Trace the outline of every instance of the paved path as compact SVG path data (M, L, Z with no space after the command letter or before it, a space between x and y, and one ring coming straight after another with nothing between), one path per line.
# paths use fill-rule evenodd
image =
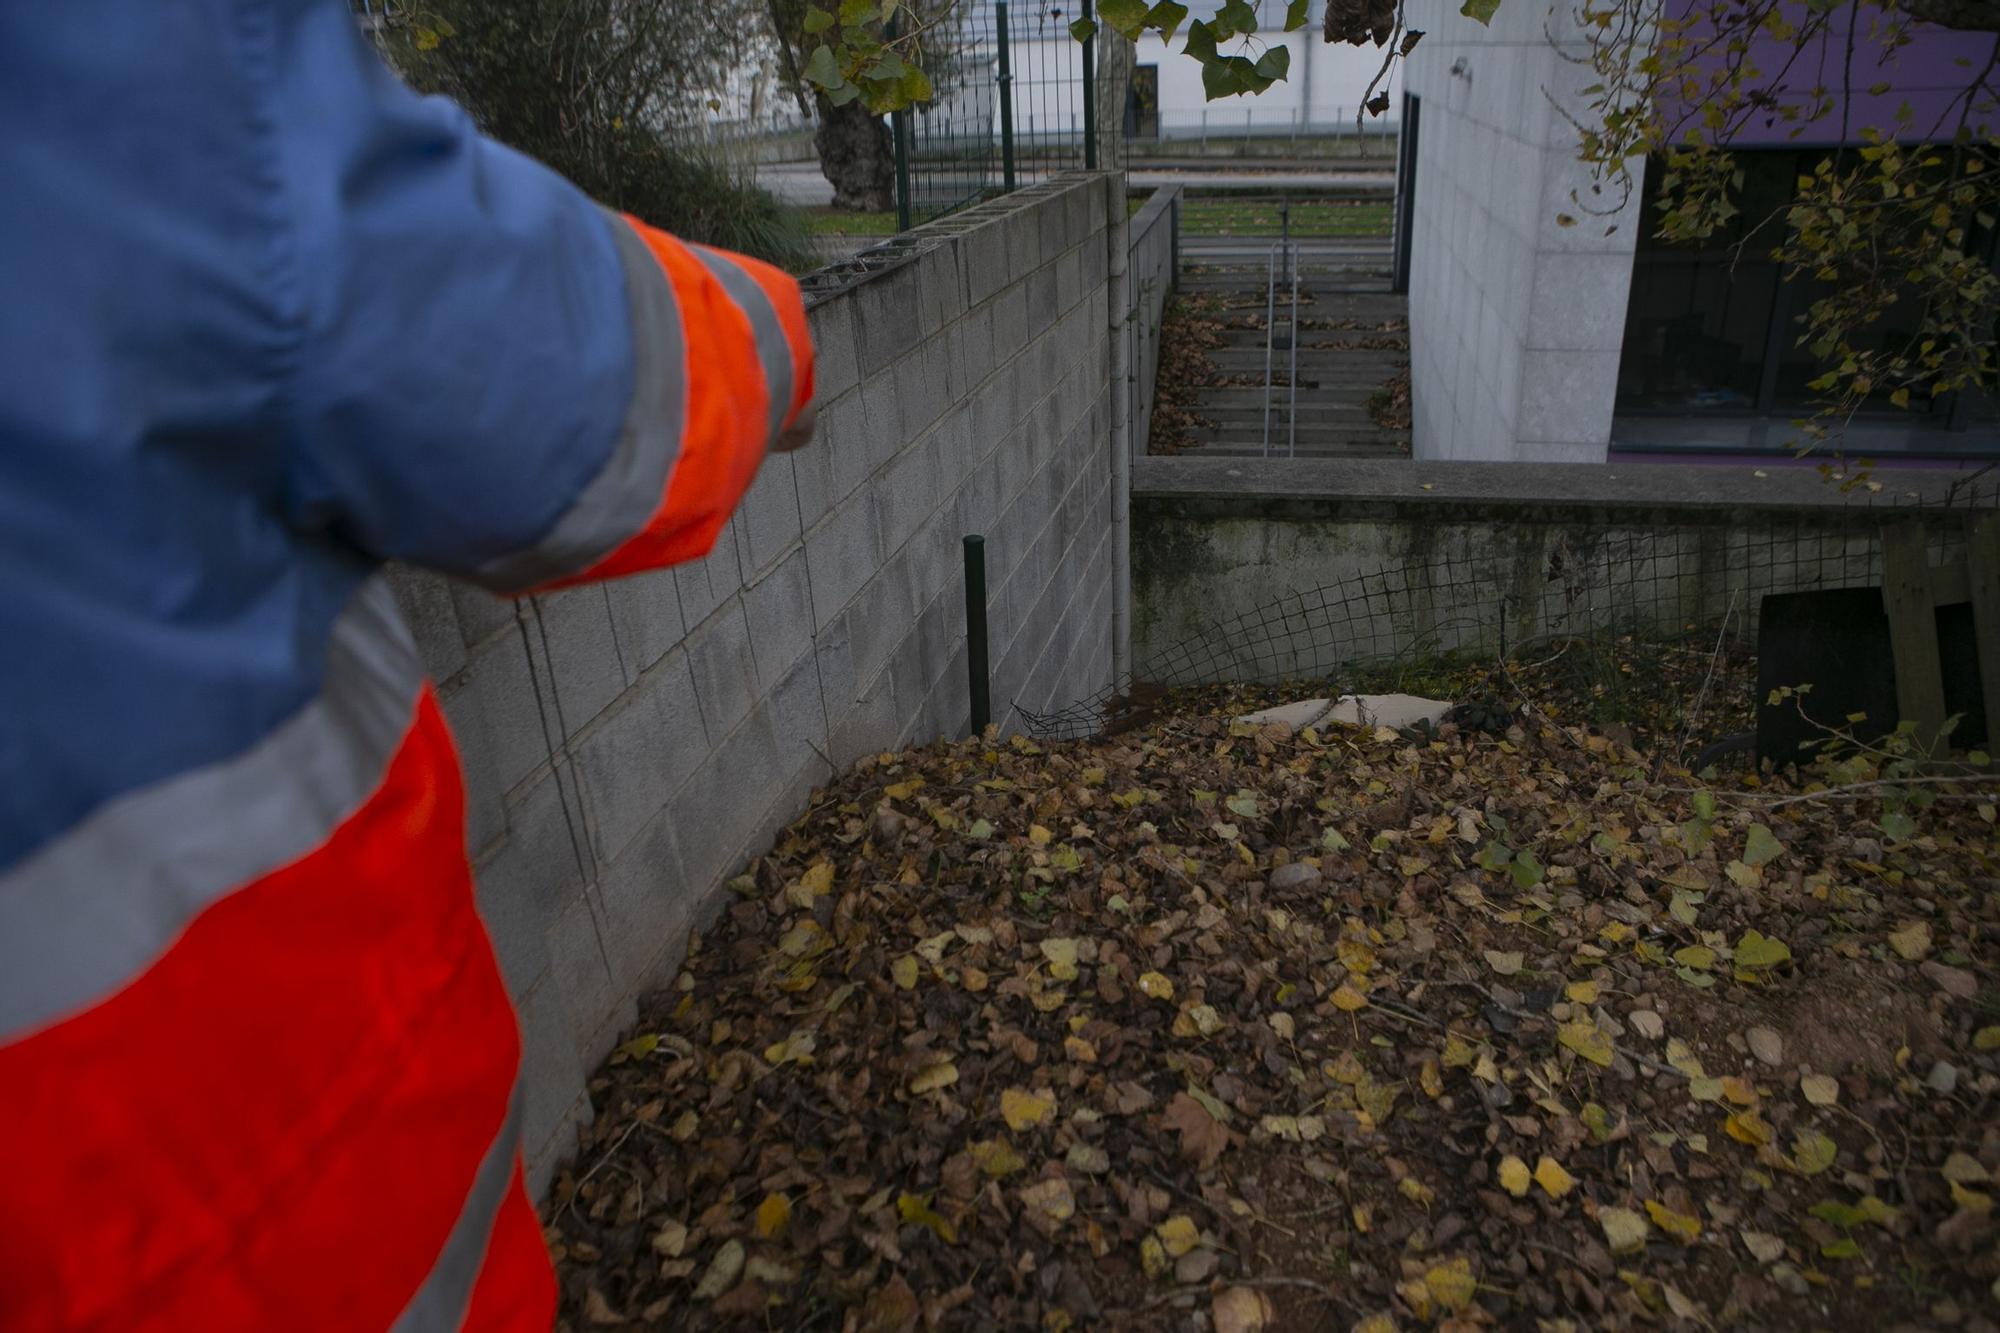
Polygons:
M1205 190L1228 190L1265 193L1314 191L1324 194L1386 193L1394 188L1392 170L1277 171L1201 168L1184 170L1145 169L1128 172L1128 187L1137 190L1155 189L1174 184ZM826 206L832 202L832 187L814 162L766 164L757 169L757 182L788 203L801 207Z

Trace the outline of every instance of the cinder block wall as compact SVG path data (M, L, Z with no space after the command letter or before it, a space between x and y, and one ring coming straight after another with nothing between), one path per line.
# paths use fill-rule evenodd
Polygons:
M1420 98L1410 284L1413 452L1418 459L1602 462L1606 457L1635 241L1641 225L1636 162L1632 198L1619 208L1616 194L1592 195L1590 170L1576 159L1576 131L1555 107L1586 120L1591 66L1570 62L1584 51L1569 10L1513 1L1502 5L1489 28L1461 15L1456 0L1409 0L1407 24L1427 34L1406 62L1405 88ZM1566 40L1552 46L1547 28Z
M1130 291L1129 346L1131 350L1131 423L1134 456L1147 453L1160 353L1164 310L1176 286L1179 249L1182 186L1157 188L1130 221L1128 280Z
M1110 684L1111 513L1106 269L1108 208L1124 208L1122 176L1068 175L917 231L907 259L815 302L808 313L819 351L820 433L807 451L769 460L713 553L699 564L513 603L421 574L401 573L398 586L461 749L469 781L469 838L483 911L522 1014L526 1044L526 1115L531 1184L540 1192L592 1113L584 1079L635 1015L639 994L671 978L690 926L704 919L722 884L804 807L812 788L865 753L965 732L968 722L960 537L986 535L995 720L1070 702Z

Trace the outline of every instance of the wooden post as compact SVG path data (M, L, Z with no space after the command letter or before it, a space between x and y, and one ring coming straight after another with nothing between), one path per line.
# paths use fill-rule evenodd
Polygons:
M2000 749L2000 515L1988 514L1975 521L1970 530L1967 554L1968 590L1973 609L1975 636L1989 750Z
M1884 563L1883 601L1889 624L1901 721L1916 723L1916 743L1926 749L1935 743L1946 718L1942 674L1925 530L1921 524L1909 523L1885 527L1882 536Z

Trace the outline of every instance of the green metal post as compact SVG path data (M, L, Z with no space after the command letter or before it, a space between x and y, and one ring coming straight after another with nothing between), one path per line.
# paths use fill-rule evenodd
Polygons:
M895 164L896 203L899 232L908 232L913 225L910 183L910 138L908 109L892 112L892 129ZM892 42L896 36L896 20L893 14L885 26L885 37Z
M1010 193L1016 189L1016 169L1014 139L1012 81L1009 46L1008 7L1004 0L997 0L995 5L998 52L998 81L1000 93L1000 116L1003 162L1004 190Z
M982 733L991 720L990 687L988 663L987 605L983 536L968 535L963 539L966 600L967 660L971 730L975 736Z
M1082 60L1082 75L1084 87L1085 121L1084 131L1085 167L1094 171L1098 165L1095 49L1094 48L1094 32L1083 41ZM1082 17L1087 23L1093 20L1094 0L1082 0Z

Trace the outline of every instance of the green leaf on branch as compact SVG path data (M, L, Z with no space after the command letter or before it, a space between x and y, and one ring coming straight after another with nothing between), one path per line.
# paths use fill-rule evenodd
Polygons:
M808 9L804 22L804 31L810 35L815 35L829 29L834 23L834 16L816 6Z
M878 14L877 0L841 0L839 15L840 22L845 26L854 26L864 24L876 18Z
M846 81L830 48L824 43L815 48L803 71L804 78L815 86L829 92L839 89Z
M1069 30L1073 38L1079 42L1089 41L1095 34L1098 27L1094 21L1086 18L1080 18L1069 24Z
M1189 26L1183 53L1207 65L1218 58L1216 46L1217 37L1215 31L1206 20L1197 20ZM1203 75L1206 81L1206 67Z
M1161 0L1148 11L1144 24L1159 31L1163 41L1171 41L1181 22L1185 20L1189 12L1188 7L1173 0Z
M1287 6L1284 30L1288 32L1298 30L1306 25L1309 16L1310 0L1290 0Z
M1228 0L1217 13L1214 23L1217 40L1224 40L1230 36L1255 32L1258 25L1257 12L1246 0Z
M1097 10L1104 23L1129 40L1136 40L1144 30L1148 15L1148 8L1145 0L1101 0Z
M1267 49L1256 62L1254 68L1258 76L1269 82L1283 80L1288 73L1290 50L1285 46L1274 46Z
M1500 0L1464 0L1460 12L1464 16L1472 18L1484 25L1489 25L1499 6Z

